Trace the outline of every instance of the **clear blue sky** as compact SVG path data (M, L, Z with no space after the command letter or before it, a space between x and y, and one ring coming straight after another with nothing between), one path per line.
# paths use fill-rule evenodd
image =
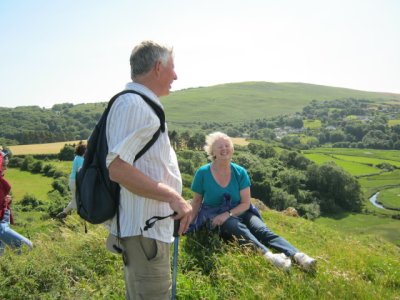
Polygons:
M392 0L183 0L115 0L0 0L0 107L12 107L30 105L49 107L57 103L81 103L105 101L122 89L129 80L129 55L133 46L145 39L151 39L174 47L176 71L179 79L173 84L173 90L231 82L254 81L287 82L303 82L372 91L400 93L400 1Z

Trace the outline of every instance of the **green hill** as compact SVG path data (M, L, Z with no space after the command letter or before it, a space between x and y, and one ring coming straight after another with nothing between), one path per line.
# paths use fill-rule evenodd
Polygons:
M369 100L378 103L400 103L400 94L379 93L300 83L243 82L187 89L173 92L167 97L162 99L170 129L198 128L205 123L213 122L224 123L241 123L245 121L301 112L303 108L313 100L319 101L349 98ZM38 106L27 106L12 108L0 108L0 143L8 145L19 144L31 144L57 142L61 141L87 139L105 107L105 102L74 104L69 103L57 104L50 109L42 108Z
M162 102L165 107L168 121L180 123L205 122L211 121L216 122L239 122L297 112L314 99L318 101L350 98L370 100L378 103L387 102L391 102L400 103L400 94L370 92L341 88L301 83L281 83L259 82L243 82L196 88L182 90L171 93L168 97L163 98Z

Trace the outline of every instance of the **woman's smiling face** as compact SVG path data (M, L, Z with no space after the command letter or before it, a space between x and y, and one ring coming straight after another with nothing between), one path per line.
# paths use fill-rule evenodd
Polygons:
M233 147L231 141L227 139L221 138L214 142L212 149L213 149L213 154L216 160L218 159L223 160L229 160L232 158L233 152Z

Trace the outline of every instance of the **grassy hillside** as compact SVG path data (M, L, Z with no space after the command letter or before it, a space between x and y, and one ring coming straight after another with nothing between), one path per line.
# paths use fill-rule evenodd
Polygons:
M162 102L165 107L167 118L170 123L191 123L196 122L219 121L224 122L228 121L237 122L292 113L299 111L312 100L328 100L348 98L366 99L377 102L391 102L400 103L400 94L380 93L362 91L317 85L300 83L280 83L258 82L243 82L188 89L173 92L170 96L163 98Z
M261 256L249 249L240 248L235 245L228 246L212 235L184 236L180 240L178 280L177 291L179 299L359 299L398 299L400 284L400 254L397 246L384 240L380 235L360 235L336 230L331 224L320 224L300 218L289 217L272 210L263 210L262 214L268 225L277 233L283 236L298 248L318 259L318 271L314 274L306 273L294 266L289 275L273 267ZM124 299L124 285L122 271L122 263L119 257L106 251L104 245L107 233L102 226L88 225L88 234L84 233L84 226L82 221L75 213L62 222L49 218L45 212L15 211L17 225L13 228L32 239L35 248L29 253L25 248L21 256L9 250L0 258L0 299ZM25 183L45 179L45 177L10 169L7 175L15 190L20 190L22 195L32 189ZM40 191L34 190L32 194L39 196ZM366 225L372 224L366 220Z
M179 264L177 291L178 299L397 299L400 285L400 257L397 247L376 237L366 237L360 238L338 232L328 227L298 218L288 217L274 211L264 211L263 216L273 230L285 237L299 248L318 259L318 271L314 274L306 273L294 266L289 275L273 267L261 256L249 249L240 248L234 245L228 247L213 236L204 238L189 236L180 239ZM89 226L89 234L84 234L82 221L74 215L69 217L65 223L47 219L31 224L30 237L34 244L34 249L19 256L9 251L0 259L0 270L2 277L0 284L0 299L124 299L124 285L120 258L106 251L104 245L106 233L102 226Z

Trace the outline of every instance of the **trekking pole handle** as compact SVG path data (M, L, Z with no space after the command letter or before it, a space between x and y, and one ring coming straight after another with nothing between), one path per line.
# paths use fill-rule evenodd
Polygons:
M180 225L180 220L174 220L174 229L173 236L175 237L179 237L179 233L178 233Z

